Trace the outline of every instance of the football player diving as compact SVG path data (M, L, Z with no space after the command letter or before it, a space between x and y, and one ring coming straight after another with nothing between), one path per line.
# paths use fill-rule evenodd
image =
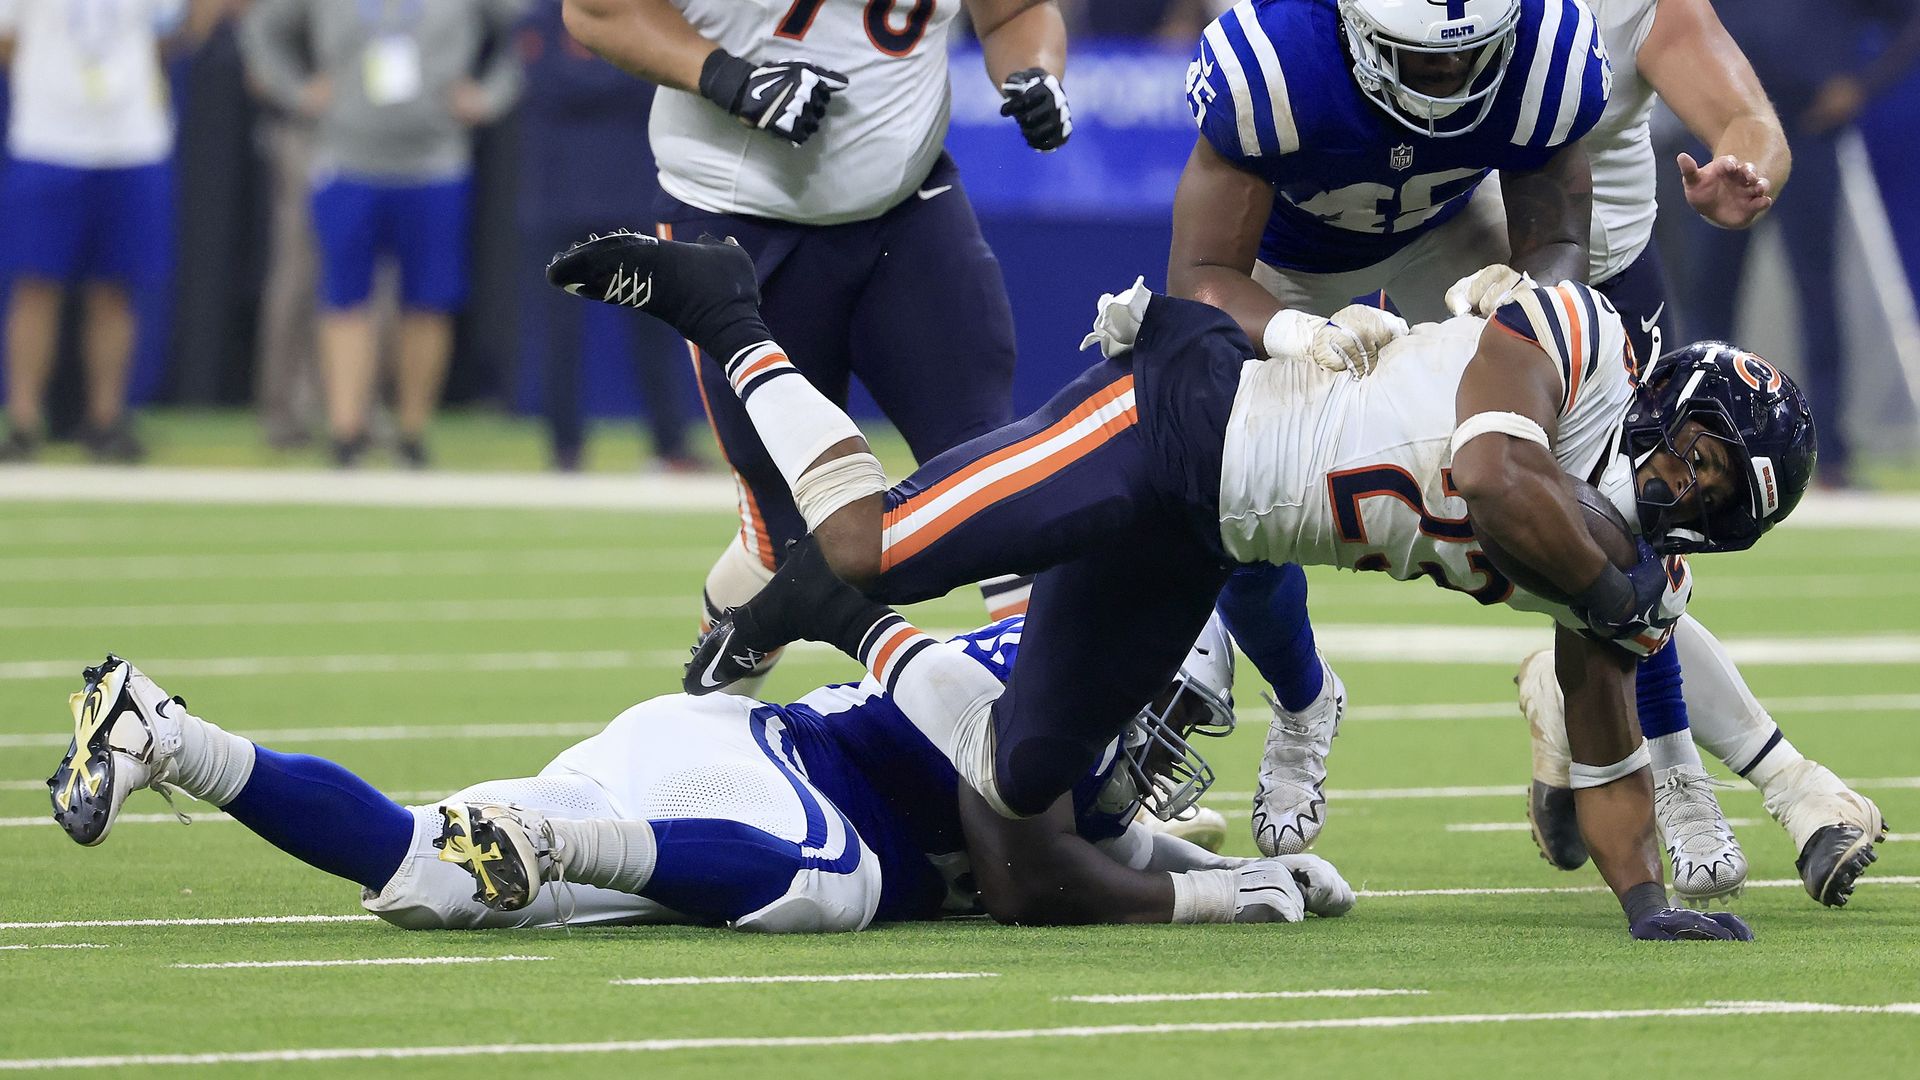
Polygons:
M1000 686L1020 650L1022 619L1014 617L941 643L928 639L882 608L865 658L873 673L857 684L828 686L784 706L730 695L659 697L636 705L529 777L482 782L428 805L402 806L339 764L316 757L278 753L201 719L126 661L114 656L84 673L85 688L72 696L75 738L49 783L55 820L80 844L105 840L131 791L149 787L211 802L288 855L361 886L363 907L403 929L437 929L685 922L764 932L830 932L979 911L958 814L958 778L945 756L901 714L932 711L952 686ZM996 877L1000 897L1019 896L1016 917L1027 923L1162 922L1299 922L1305 914L1344 915L1355 897L1330 863L1312 855L1226 859L1134 820L1138 809L1159 821L1193 806L1214 777L1187 737L1230 732L1233 649L1218 623L1208 626L1166 688L1075 786L1073 824L1051 840L1054 860L1013 891ZM825 619L875 608L823 567L812 575L812 602ZM997 867L995 851L971 861Z
M730 381L784 472L823 556L839 576L887 603L927 599L991 572L1038 571L1021 664L1001 692L972 694L962 714L926 730L967 782L961 816L972 843L1007 850L1016 872L1028 864L1019 836L1066 827L1072 786L1177 669L1235 564L1325 564L1435 578L1462 592L1553 616L1582 838L1637 938L1750 938L1737 917L1669 909L1655 840L1648 752L1632 719L1633 661L1664 646L1691 590L1684 553L1744 549L1791 511L1805 490L1814 460L1814 432L1802 395L1780 371L1728 345L1706 342L1662 356L1633 379L1621 323L1606 300L1578 283L1521 289L1491 317L1425 325L1389 346L1375 374L1362 380L1312 364L1258 361L1244 333L1220 310L1134 288L1102 299L1094 335L1104 357L1029 418L942 455L893 488L854 425L796 374L757 316L750 260L737 247L619 234L593 239L555 257L549 280L581 296L628 298L727 362ZM686 674L689 691L714 691L807 629L777 589L724 618L702 642ZM1602 546L1575 500L1575 481L1591 483L1633 524L1637 554L1621 565ZM1562 602L1517 589L1477 542L1484 536Z

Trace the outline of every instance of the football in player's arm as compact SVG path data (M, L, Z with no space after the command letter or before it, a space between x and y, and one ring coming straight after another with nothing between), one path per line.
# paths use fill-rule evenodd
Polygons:
M673 0L565 0L563 11L568 31L589 49L632 74L670 88L697 93L746 124L800 145L812 137L825 121L833 95L848 86L848 76L798 57L754 61L734 55L701 35ZM1031 146L1051 151L1065 142L1073 127L1060 78L1065 72L1066 38L1064 22L1054 0L968 0L967 7L979 37L989 73L1006 100L1001 113L1014 119ZM795 0L783 20L806 26L827 0Z

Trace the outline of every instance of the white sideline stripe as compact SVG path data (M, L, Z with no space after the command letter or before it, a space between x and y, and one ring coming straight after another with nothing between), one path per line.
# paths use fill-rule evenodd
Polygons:
M1341 998L1359 998L1393 996L1426 995L1429 991L1421 989L1375 988L1355 988L1289 991L1246 992L1238 991L1183 993L1076 995L1056 998L1052 1000L1096 1004L1116 1004L1248 1000Z
M1315 626L1316 640L1335 662L1391 662L1399 665L1488 663L1512 666L1526 655L1552 643L1551 625L1545 622L1533 627L1471 627L1443 625L1413 627L1402 624L1328 624ZM1751 637L1721 639L1736 662L1753 665L1879 665L1920 663L1920 634L1884 634L1798 638Z
M1349 707L1343 722L1414 721L1519 720L1521 714L1516 699L1496 702L1355 706ZM1920 709L1920 694L1861 694L1769 697L1765 704L1771 712L1786 714L1790 713L1911 711ZM1243 720L1266 722L1271 714L1263 705L1236 709L1236 717Z
M1378 1029L1513 1023L1707 1018L1762 1015L1843 1014L1920 1016L1920 1003L1853 1005L1817 1002L1777 1002L1755 1001L1712 1006L1611 1010L1575 1010L1555 1012L1388 1015L1293 1020L1175 1023L1037 1028L865 1033L840 1035L653 1039L594 1042L474 1044L434 1046L314 1048L218 1053L111 1055L77 1057L0 1059L0 1070L72 1068L112 1068L387 1059L394 1060L489 1056L664 1052L712 1049L778 1049L974 1042L1300 1030Z
M320 960L243 961L210 963L176 963L169 966L178 969L211 970L245 969L322 968L364 966L414 966L468 964L552 960L551 956L529 955L502 955L473 957L464 956L375 958Z
M1526 822L1502 822L1451 823L1444 826L1445 831L1456 833L1482 833L1527 832L1532 827ZM1731 827L1747 827L1762 824L1761 819L1749 818L1728 818L1725 822Z
M58 944L8 944L0 945L0 951L8 951L38 949L64 950L69 949L104 949L112 947L106 944L84 943L62 943Z
M277 729L245 732L245 736L255 742L267 744L288 744L326 742L434 740L447 738L478 739L549 737L582 737L597 734L605 729L606 723L561 723L557 722L448 725L406 725ZM0 747L64 747L71 742L71 734L26 734L0 735ZM44 786L44 782L20 781L23 790Z
M701 985L823 983L960 980L999 977L998 972L907 972L903 973L853 973L806 975L680 977L610 979L610 986L676 986Z
M0 930L83 928L139 928L146 927L267 925L375 921L376 917L369 914L341 915L325 915L314 914L207 918L166 918L29 921L0 922Z
M1387 890L1356 890L1356 897L1377 899L1398 898L1579 894L1608 892L1605 885L1537 887L1443 888ZM1901 887L1920 886L1920 876L1865 876L1858 879L1857 886L1874 885ZM1803 881L1796 879L1772 879L1746 882L1745 888L1804 888Z
M74 555L0 557L0 580L33 582L123 580L249 579L472 576L500 574L600 575L615 573L637 574L685 566L690 569L712 563L709 549L687 550L683 557L635 547L557 548L506 550L359 552L325 551L175 555Z
M623 511L737 511L736 492L729 476L571 475L523 472L434 472L429 474L245 468L173 468L41 465L0 471L0 502L366 506L493 509L577 509ZM1920 529L1920 494L1809 491L1782 529Z
M93 928L203 927L255 925L316 924L377 921L371 914L310 915L292 915L192 918L167 918L30 921L0 922L0 930ZM1357 889L1356 897L1379 899L1457 896L1542 895L1607 892L1605 885L1586 886L1489 888L1447 888L1384 890ZM1858 885L1880 885L1898 887L1920 886L1920 876L1868 876L1859 879ZM1802 883L1797 879L1747 881L1746 888L1802 888ZM791 981L794 977L716 977L730 980ZM997 973L976 973L973 977L989 977Z
M361 654L298 656L253 656L140 660L141 668L165 673L165 677L236 677L402 673L607 670L638 667L681 666L686 660L685 650L590 650L586 651L538 651L503 653L401 654ZM73 659L0 662L0 682L57 679L77 680L77 662Z
M1884 837L1884 842L1908 842L1920 840L1920 833L1887 833Z
M108 631L138 626L196 626L427 623L483 621L576 621L607 618L669 618L690 623L693 608L686 596L644 596L544 599L444 600L179 604L104 606L47 606L0 608L0 626L9 629L75 628Z
M646 510L651 511L735 511L737 498L730 476L566 475L547 473L436 472L429 474L398 472L271 469L207 469L38 466L0 471L0 501L277 505L379 506L413 508Z

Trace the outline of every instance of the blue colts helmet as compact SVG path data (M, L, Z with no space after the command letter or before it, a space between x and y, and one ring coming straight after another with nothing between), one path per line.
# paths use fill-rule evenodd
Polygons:
M1122 767L1115 777L1126 776L1131 795L1161 820L1172 820L1195 805L1216 779L1211 767L1188 739L1196 735L1218 737L1230 734L1235 726L1232 697L1235 655L1233 643L1218 615L1213 614L1164 694L1138 713L1121 740Z
M1694 519L1676 525L1673 512L1689 490L1674 491L1659 478L1637 486L1636 494L1643 535L1662 555L1745 550L1794 509L1809 486L1817 458L1816 432L1807 400L1792 380L1767 360L1722 341L1700 341L1663 355L1644 371L1623 427L1623 446L1636 470L1655 452L1665 450L1686 464L1690 487L1697 482L1687 448L1674 445L1683 423L1694 420L1728 449L1733 471L1744 484L1743 495L1706 508Z

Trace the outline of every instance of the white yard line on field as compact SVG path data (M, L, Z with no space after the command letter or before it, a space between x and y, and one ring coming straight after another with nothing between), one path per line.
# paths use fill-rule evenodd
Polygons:
M1451 823L1444 826L1445 831L1457 833L1485 833L1528 832L1532 826L1526 821L1500 821L1494 822ZM1747 827L1763 824L1762 819L1750 818L1730 818L1725 821L1731 827Z
M1471 887L1418 889L1356 890L1355 895L1360 898L1382 899L1401 898L1542 895L1597 893L1609 891L1605 885L1552 887ZM1898 887L1920 886L1920 876L1868 876L1859 879L1858 886L1872 885ZM1804 883L1797 879L1772 879L1746 882L1745 889L1791 888L1804 888Z
M1411 626L1404 624L1315 624L1316 641L1336 665L1343 662L1389 662L1397 664L1487 664L1516 665L1521 658L1552 643L1551 626L1543 622L1540 626L1520 627ZM1722 638L1723 643L1737 663L1756 665L1893 665L1920 662L1920 635L1901 633L1847 636Z
M1451 722L1484 720L1517 721L1521 718L1516 699L1494 702L1350 706L1342 722ZM1860 694L1856 695L1822 695L1769 697L1764 703L1770 711L1780 714L1920 711L1920 694ZM1272 715L1263 705L1236 709L1236 717L1244 721L1265 723Z
M1056 997L1052 1000L1096 1004L1126 1004L1219 1001L1317 999L1326 998L1341 999L1374 997L1427 995L1429 991L1421 989L1385 988L1354 988L1255 992L1237 991L1182 993L1118 994L1079 995Z
M610 986L669 986L759 984L828 983L967 980L999 977L997 972L861 972L853 973L796 975L631 978L610 980Z
M651 551L637 545L620 547L519 549L449 551L422 550L390 552L331 551L165 555L74 555L0 557L0 581L27 582L133 580L341 578L539 575L602 575L618 573L642 573L663 569L704 569L714 558L710 548Z
M256 742L269 745L326 742L387 741L434 741L444 739L473 739L582 737L602 732L607 724L602 723L520 723L441 725L387 725L381 726L295 728L244 732L246 736ZM0 747L64 747L71 742L71 734L39 733L0 735ZM34 786L28 781L21 781L27 790Z
M387 506L406 508L471 508L680 511L731 511L737 507L735 487L727 476L627 475L562 475L550 473L431 473L314 470L134 468L39 466L0 471L0 501L198 504Z
M365 966L417 966L474 964L500 962L544 961L554 959L550 956L530 955L501 955L497 956L463 956L407 957L313 960L243 961L209 963L176 963L169 966L178 969L209 970L354 967Z
M657 596L452 600L344 601L73 606L37 606L0 608L0 626L10 630L66 628L108 631L140 626L176 626L349 625L477 622L581 621L599 619L673 619L692 625L694 609L686 595Z
M1653 1019L1704 1019L1764 1015L1886 1015L1920 1017L1920 1002L1861 1005L1814 1002L1745 1002L1696 1007L1422 1015L1387 1015L1309 1019L863 1033L832 1035L639 1039L597 1042L470 1044L426 1046L299 1048L237 1052L167 1053L0 1059L0 1070L76 1068L115 1068L363 1060L399 1060L527 1055L676 1052L715 1049L783 1049L1076 1039L1303 1030L1383 1029L1516 1023L1634 1021Z
M1511 797L1526 795L1529 789L1524 785L1499 785L1493 786L1425 787L1362 789L1330 789L1325 793L1329 801ZM1920 788L1920 776L1848 779L1844 782L1854 789L1901 789ZM1221 809L1217 803L1250 801L1255 793L1244 791L1209 791L1205 804L1230 817L1250 813L1246 810Z
M87 928L123 928L233 926L352 922L374 921L376 917L369 914L339 915L306 914L296 915L249 916L212 918L172 918L103 919L0 922L0 930Z
M106 944L86 943L59 943L55 944L0 944L0 951L41 950L103 949L112 947Z
M687 660L685 650L588 650L584 651L536 651L503 653L393 654L359 654L296 656L255 656L138 660L144 670L164 673L165 678L251 677L295 675L348 675L402 673L560 671L679 668ZM76 660L56 660L0 662L0 681L77 679Z

